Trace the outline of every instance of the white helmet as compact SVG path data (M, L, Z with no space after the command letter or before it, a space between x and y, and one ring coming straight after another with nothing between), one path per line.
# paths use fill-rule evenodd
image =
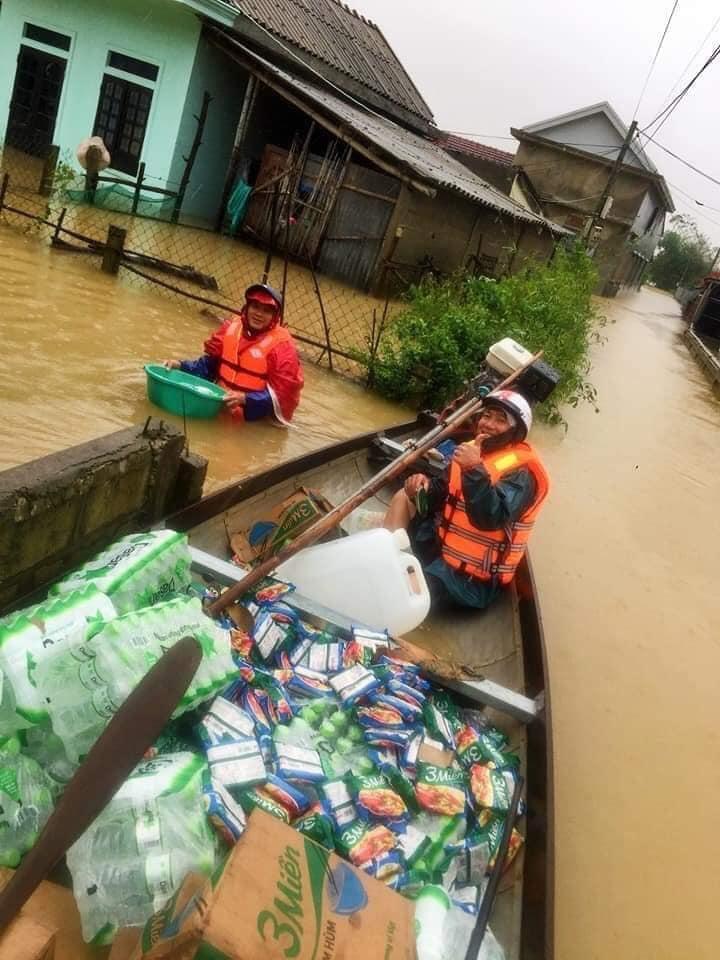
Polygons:
M524 427L524 435L521 439L525 438L531 429L533 420L531 408L526 399L520 394L514 391L504 389L491 392L485 400L485 404L498 406L513 416L517 421L519 426Z

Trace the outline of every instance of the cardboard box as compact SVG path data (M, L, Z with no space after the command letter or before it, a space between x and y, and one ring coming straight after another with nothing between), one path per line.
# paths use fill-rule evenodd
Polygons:
M256 520L248 530L232 532L229 537L231 549L241 563L249 564L259 561L279 550L331 510L332 506L322 494L304 487L300 488L273 508L269 508L266 517Z
M0 936L0 960L54 960L56 932L45 926L25 913L21 913Z
M289 960L348 960L351 956L369 960L415 960L412 903L264 812L256 809L250 817L248 829L230 855L223 870L213 883L191 874L173 899L148 922L131 960Z
M92 947L83 942L81 929L80 916L71 890L52 882L44 881L34 892L22 910L22 916L33 919L43 927L51 931L56 931L53 960L104 960L108 951L102 948ZM0 868L0 890L4 887L14 872L6 868ZM28 960L24 955L22 960Z

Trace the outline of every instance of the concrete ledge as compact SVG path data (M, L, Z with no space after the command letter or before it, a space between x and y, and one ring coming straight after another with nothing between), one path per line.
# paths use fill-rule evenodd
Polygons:
M699 363L713 383L720 385L720 356L712 352L689 327L684 334L685 341L691 353Z
M152 418L144 427L134 427L65 450L0 473L0 611L53 580L123 534L151 526L167 514L200 498L208 462L199 457L184 455L185 437L177 428Z

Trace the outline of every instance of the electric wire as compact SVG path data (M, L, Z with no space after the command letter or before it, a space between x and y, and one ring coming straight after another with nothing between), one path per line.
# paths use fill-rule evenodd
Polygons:
M635 121L650 80L653 73L676 11L680 0L674 0L672 8L657 46L643 86L637 102L632 120Z

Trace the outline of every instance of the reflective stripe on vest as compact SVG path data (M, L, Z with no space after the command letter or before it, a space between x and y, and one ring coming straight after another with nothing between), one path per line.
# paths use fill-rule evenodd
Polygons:
M277 325L260 338L248 338L244 332L242 320L238 317L229 326L224 336L218 378L220 385L232 390L259 391L266 388L268 379L268 355L277 344L289 341L292 337L287 329Z
M500 452L483 455L483 464L494 486L503 476L525 466L533 475L536 489L533 501L517 521L500 530L479 530L469 521L462 491L462 472L455 462L451 463L449 478L449 492L438 531L442 547L442 558L453 568L481 580L497 578L502 585L510 582L525 552L528 540L541 506L549 491L549 478L534 449L528 443L520 443Z

